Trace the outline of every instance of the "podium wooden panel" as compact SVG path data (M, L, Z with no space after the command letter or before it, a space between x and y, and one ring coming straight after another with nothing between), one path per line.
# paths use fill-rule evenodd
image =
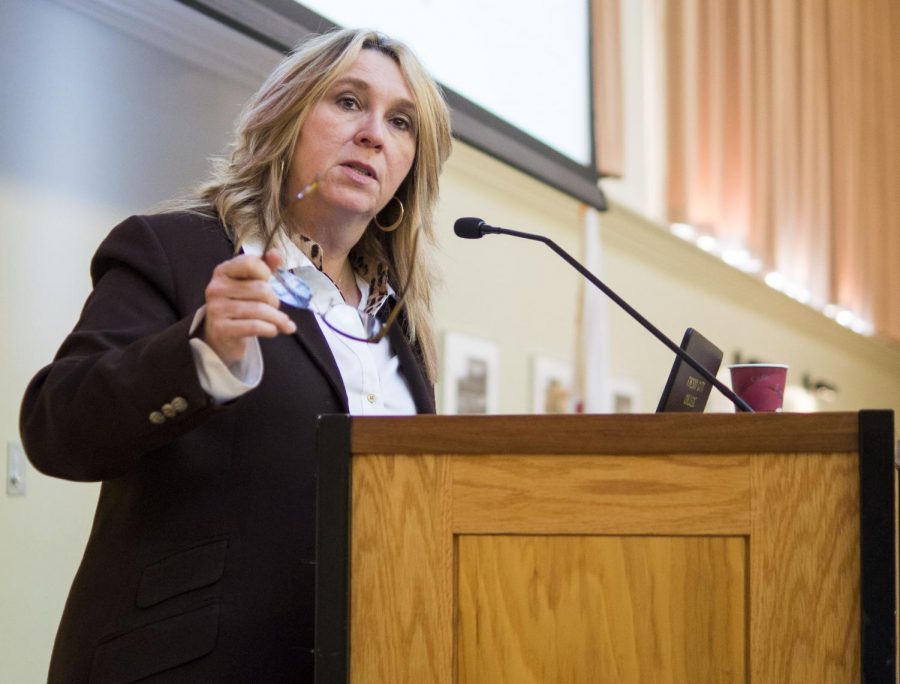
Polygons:
M890 682L896 675L896 542L892 412L866 411L836 414L439 417L360 419L334 415L320 418L316 615L316 682L475 682Z

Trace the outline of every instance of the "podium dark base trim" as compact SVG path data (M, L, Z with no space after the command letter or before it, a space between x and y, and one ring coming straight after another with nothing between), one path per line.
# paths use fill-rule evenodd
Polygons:
M860 553L860 576L861 679L863 683L896 682L897 660L895 557L898 539L894 527L894 516L897 509L894 486L895 468L893 453L894 426L892 411L860 411L859 417Z
M320 415L317 433L316 535L315 626L315 684L343 684L349 680L349 622L350 509L351 442L350 431L351 419L349 415Z

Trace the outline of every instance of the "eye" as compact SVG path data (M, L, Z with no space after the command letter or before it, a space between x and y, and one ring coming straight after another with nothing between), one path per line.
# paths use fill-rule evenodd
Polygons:
M342 94L337 97L337 103L340 108L347 111L354 111L360 109L360 104L358 98L351 94Z
M390 122L396 129L403 131L414 131L414 124L412 118L405 114L399 114L391 117Z

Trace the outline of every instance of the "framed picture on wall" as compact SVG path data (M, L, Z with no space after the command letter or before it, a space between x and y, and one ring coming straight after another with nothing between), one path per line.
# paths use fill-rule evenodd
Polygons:
M499 362L499 349L496 344L489 340L452 332L444 332L441 381L442 412L446 414L489 414L498 412Z
M639 385L636 380L629 378L618 377L610 379L609 387L610 395L610 410L614 413L635 413L640 412L640 392Z
M573 385L574 371L571 363L552 358L535 355L532 359L532 388L531 411L536 414L558 414L574 412Z

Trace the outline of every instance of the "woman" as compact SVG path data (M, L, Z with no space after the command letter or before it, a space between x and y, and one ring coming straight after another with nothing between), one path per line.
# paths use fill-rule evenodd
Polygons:
M109 234L92 261L93 289L78 323L51 364L34 377L23 400L20 426L28 455L41 472L72 480L103 480L92 532L64 611L51 662L49 681L301 681L311 675L313 636L315 415L330 413L408 413L433 411L434 343L428 317L431 291L421 254L413 270L416 230L430 243L440 168L450 150L449 116L438 89L406 47L377 33L347 30L312 39L286 58L252 99L240 120L231 158L181 211L129 218ZM402 288L407 306L385 338L374 345L348 339L324 322L331 307L344 304L381 317ZM309 309L281 304L271 275L283 265L310 288Z

